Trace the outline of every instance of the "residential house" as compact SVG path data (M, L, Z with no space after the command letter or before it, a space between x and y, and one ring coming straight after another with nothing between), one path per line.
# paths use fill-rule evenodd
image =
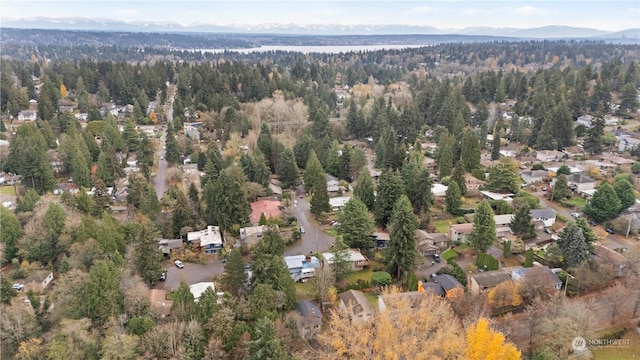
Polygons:
M580 193L587 190L595 189L596 185L595 180L584 174L579 173L577 174L573 174L567 177L567 183L570 188L576 193Z
M327 191L330 193L338 193L340 190L340 182L337 180L331 180L327 181Z
M471 175L471 174L467 173L466 175L465 173L465 184L468 191L471 190L478 190L483 186L487 183L486 182L482 180L478 179Z
M181 239L158 239L159 249L163 254L165 258L169 258L171 253L172 252L181 249L183 244L183 240Z
M223 241L220 230L219 226L213 226L209 225L206 229L201 230L187 233L187 241L189 244L193 244L200 247L202 249L208 254L216 254L222 249L223 245Z
M67 105L60 105L58 109L60 113L61 112L67 112L72 113L74 110L73 106Z
M434 183L432 186L432 193L434 197L445 197L448 189L448 188L449 187L439 183Z
M254 226L242 228L240 230L240 240L244 245L251 246L255 244L261 240L263 235L263 232L267 230L266 224L261 226Z
M270 183L269 182L268 186L273 195L278 196L276 197L281 197L283 193L283 191L281 187L277 185Z
M425 231L419 229L415 231L417 245L420 252L423 256L428 256L438 254L449 247L450 240L445 233L428 233Z
M210 288L211 290L215 292L215 284L212 282L201 282L190 285L189 286L190 292L192 293L195 302L199 302L198 301L201 296L206 290Z
M640 139L637 139L632 137L624 136L625 137L620 136L618 138L617 136L618 142L618 152L631 151L637 148L640 144Z
M524 183L527 184L532 184L539 183L543 182L546 177L548 176L548 172L545 170L533 170L531 171L525 171L521 172L521 177Z
M529 212L533 221L541 221L544 225L544 227L550 227L554 225L556 220L556 214L555 210L547 208L540 209L533 209Z
M380 232L376 232L372 234L372 237L376 244L376 248L386 248L390 240L390 237L389 233Z
M432 282L425 282L419 281L418 284L418 292L422 292L440 297L441 298L445 298L446 294L443 288L440 283Z
M329 198L330 208L331 206L332 211L338 211L342 209L351 198L350 196L346 196L341 197L337 197Z
M204 123L200 122L186 122L184 123L183 124L183 131L185 135L195 140L200 140L200 129Z
M339 308L345 311L349 311L352 316L352 320L360 320L365 321L369 319L373 316L373 310L366 297L363 292L356 290L349 290L338 295L339 299Z
M297 303L295 307L295 311L301 316L303 320L302 322L301 331L305 337L316 334L320 331L322 324L322 314L317 306L313 302L306 300L302 300Z
M88 113L77 113L79 114L75 114L75 118L80 121L87 121L88 117Z
M408 306L412 308L416 308L426 296L425 292L413 291L409 291L411 292L406 292L389 294L385 294L378 297L378 308L380 312L386 311L387 307L394 303L402 302L406 302Z
M448 299L455 299L464 296L465 287L454 277L447 274L437 275L433 278L433 282L439 284L445 292L445 297Z
M496 236L502 236L506 235L511 234L510 224L512 219L514 218L514 214L506 214L502 215L494 215L494 220L496 224Z
M619 156L602 156L601 160L612 164L613 165L617 166L626 165L630 165L634 163L635 161L631 159L624 158Z
M22 122L27 121L36 121L37 117L37 112L34 110L23 110L18 113L18 121Z
M470 274L468 278L468 287L470 292L475 295L479 294L481 292L489 290L497 286L504 281L511 280L510 272L504 269L499 269L501 270L488 271Z
M626 265L628 261L626 257L619 253L606 247L599 244L595 244L593 252L594 256L605 264L609 264L618 278L624 276L624 270Z
M590 128L591 126L591 124L594 118L592 115L585 115L578 117L576 121L576 125L582 125L586 127L586 128Z
M537 151L536 156L537 159L542 162L551 162L556 161L562 159L563 155L564 155L562 152L554 150L540 150L542 151Z
M480 191L481 194L487 199L496 201L500 200L504 201L508 203L512 203L514 194L504 194L487 191Z
M619 124L620 120L621 119L617 117L609 114L607 116L606 114L604 119L605 121L605 125L610 126L616 126Z
M369 262L367 258L357 249L353 249L349 248L351 249L347 249L347 254L348 256L346 260L350 265L351 271L360 271L364 269L364 267L368 266ZM333 264L334 254L330 252L326 252L321 254L325 260L328 264Z
M150 294L150 303L152 307L155 311L162 318L169 316L173 302L172 300L167 299L167 291L160 289L151 289Z
M37 293L40 293L45 291L53 279L53 272L49 270L38 270L31 273L24 281L25 291L32 290Z
M285 256L284 260L288 268L292 278L295 282L302 281L306 281L310 278L315 277L315 269L320 267L320 263L318 259L314 256L304 255L296 255L292 256Z
M563 282L559 279L558 275L547 266L543 266L536 263L534 267L526 268L516 268L512 270L511 275L512 280L518 282L522 280L528 272L532 271L533 269L541 267L550 275L545 278L537 278L536 280L540 281L544 280L548 282L548 287L556 290L560 290L562 288Z
M252 209L252 213L250 214L249 219L251 224L258 224L262 213L264 213L267 219L279 217L281 213L280 207L282 203L278 200L261 199L253 202L250 205Z
M473 231L474 225L473 223L466 223L464 224L454 224L449 226L449 236L450 240L454 242L458 241L463 243L467 241L467 236Z
M504 157L509 157L513 158L517 155L516 154L514 151L508 150L501 150L500 149L499 154Z
M423 160L423 165L428 169L432 171L437 168L437 164L436 160L430 157L424 157Z
M569 168L570 174L578 174L583 172L584 170L580 168L572 166L566 166ZM551 173L557 173L560 168L561 167L558 166L554 167L548 167L547 170L548 171Z

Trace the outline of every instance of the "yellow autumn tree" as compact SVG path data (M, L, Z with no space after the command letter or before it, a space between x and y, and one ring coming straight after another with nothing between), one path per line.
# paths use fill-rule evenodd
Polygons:
M495 310L503 310L507 308L520 306L523 301L519 291L519 283L510 280L508 280L503 282L488 292L488 299L489 305Z
M157 124L158 122L158 118L156 113L152 110L149 114L148 116L151 121L153 124Z
M383 311L374 311L372 318L364 319L353 315L350 309L336 310L330 317L328 330L318 336L322 344L321 359L374 359L378 360L415 359L463 359L464 341L461 324L457 320L448 301L430 294L415 292L384 294L382 297L385 305Z
M67 93L68 94L66 86L63 84L61 84L60 87L60 94L62 98L63 98L67 97Z
M480 318L475 324L471 325L467 331L467 347L465 353L467 359L472 360L517 360L521 359L521 353L512 343L506 342L503 334L494 330L489 326L489 321L485 318Z

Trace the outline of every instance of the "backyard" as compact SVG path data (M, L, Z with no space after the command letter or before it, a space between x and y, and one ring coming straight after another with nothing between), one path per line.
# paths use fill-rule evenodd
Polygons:
M640 336L634 330L629 330L620 340L629 340L620 342L620 345L612 345L605 347L592 348L591 350L596 360L610 360L633 359L640 359Z
M0 195L6 195L15 196L16 194L14 186L1 186L0 189Z

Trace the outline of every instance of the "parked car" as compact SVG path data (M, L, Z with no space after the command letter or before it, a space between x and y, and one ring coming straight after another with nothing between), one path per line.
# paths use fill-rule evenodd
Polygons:
M159 280L161 281L165 281L166 279L167 274L167 270L163 270L160 276Z
M439 263L441 262L441 258L438 254L434 254L433 257L435 262Z
M545 227L544 232L548 234L552 234L552 231L550 229L546 228Z
M244 270L249 270L251 267L251 265L247 263L246 262L243 266Z
M176 260L174 263L177 267L182 269L183 267L184 269L184 265L180 260Z
M19 291L24 290L24 284L18 283L12 285L12 289L17 290Z
M606 228L605 231L610 234L615 234L615 231L614 230L610 228Z
M300 233L304 234L305 233L305 229L302 227L300 227Z
M579 213L575 213L575 212L571 214L571 216L577 219L580 218L580 214Z
M592 226L596 226L597 224L595 221L591 220L589 220L588 223Z

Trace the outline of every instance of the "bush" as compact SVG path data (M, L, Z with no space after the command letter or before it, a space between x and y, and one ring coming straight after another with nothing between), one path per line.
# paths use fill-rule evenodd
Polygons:
M372 273L372 284L375 286L387 286L391 284L392 283L392 279L391 275L387 272L381 271L377 272Z

